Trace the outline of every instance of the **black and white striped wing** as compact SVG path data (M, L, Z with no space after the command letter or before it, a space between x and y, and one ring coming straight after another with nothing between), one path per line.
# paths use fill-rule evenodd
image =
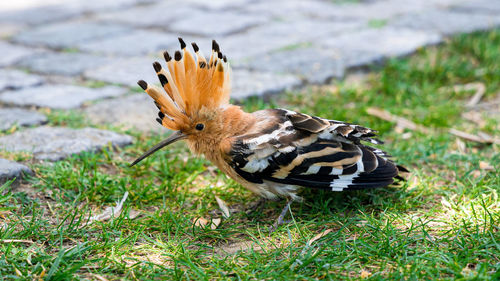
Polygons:
M360 141L368 141L374 143L380 142L372 138L376 133L367 128L338 121L324 119L281 109L267 110L269 116L274 116L276 123L272 126L272 130L268 129L260 133L255 133L238 137L234 143L231 155L231 165L240 176L250 182L257 184L272 182L280 184L317 188L330 189L334 191L341 191L345 189L354 189L385 186L391 184L398 173L398 169L383 151L361 144Z

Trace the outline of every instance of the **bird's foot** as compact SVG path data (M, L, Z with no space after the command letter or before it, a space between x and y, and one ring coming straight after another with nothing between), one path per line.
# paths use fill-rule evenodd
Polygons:
M285 206L279 216L275 222L269 229L269 233L273 233L280 225L290 222L290 220L288 221L284 221L284 218L288 212L290 208L290 204L294 201L290 199Z

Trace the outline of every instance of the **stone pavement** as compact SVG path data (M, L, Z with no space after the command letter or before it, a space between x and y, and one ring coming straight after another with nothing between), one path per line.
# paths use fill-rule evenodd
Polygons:
M98 149L108 144L123 145L131 143L132 137L90 128L76 130L42 126L48 119L37 110L44 108L81 111L95 124L110 123L114 125L146 131L162 129L154 122L155 108L143 94L133 94L138 79L157 82L150 63L161 58L161 51L177 49L177 37L181 36L188 42L196 41L202 50L209 51L211 39L216 39L233 66L233 98L240 99L250 96L261 96L276 93L310 84L323 84L332 79L341 79L347 70L382 61L388 57L408 55L421 46L440 43L446 35L488 29L500 25L500 0L219 0L46 0L20 0L0 2L0 150L31 152L36 161L56 161L78 152ZM0 181L19 176L29 168L13 162L0 159Z

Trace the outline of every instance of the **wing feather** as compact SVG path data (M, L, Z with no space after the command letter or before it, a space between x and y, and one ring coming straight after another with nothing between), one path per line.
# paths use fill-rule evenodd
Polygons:
M261 183L300 186L312 188L330 189L334 191L385 186L392 183L398 173L398 169L394 163L387 159L388 155L384 152L378 149L363 145L361 141L374 142L375 131L364 127L338 121L322 119L291 111L278 109L271 109L260 115L274 118L276 122L270 122L266 119L267 124L272 124L257 131L237 137L232 146L230 164L241 177L250 182L261 184Z

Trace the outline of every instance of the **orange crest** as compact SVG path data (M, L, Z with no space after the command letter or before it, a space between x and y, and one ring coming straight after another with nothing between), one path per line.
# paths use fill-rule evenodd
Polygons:
M208 62L199 50L198 46L194 43L192 43L196 58L186 49L186 43L179 37L182 51L176 51L173 58L166 52L163 53L167 64L167 68L163 68L159 62L154 62L153 66L157 74L161 84L168 95L166 95L157 87L149 84L141 79L138 83L154 100L164 117L160 116L162 120L162 125L173 130L178 130L185 124L189 122L189 118L196 114L203 107L209 110L218 108L225 104L229 104L230 86L230 68L226 58L220 51L219 45L213 39L211 56Z

